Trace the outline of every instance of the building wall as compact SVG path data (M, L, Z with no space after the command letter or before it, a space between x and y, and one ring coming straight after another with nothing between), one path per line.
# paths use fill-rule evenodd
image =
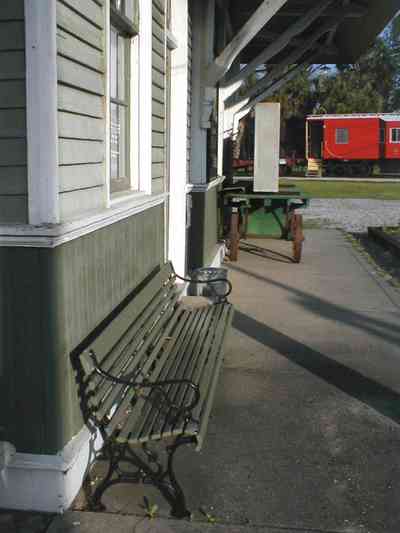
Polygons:
M0 223L26 223L28 218L27 195L27 157L26 134L26 103L25 70L25 39L24 16L24 0L15 0L0 2Z
M153 193L159 193L164 191L165 159L165 132L166 128L165 105L166 76L165 71L165 0L153 0L152 23L152 187Z
M217 186L205 191L192 193L192 224L190 230L189 255L189 270L205 266L210 265L217 252L218 246L218 192L219 188Z
M18 452L49 454L58 452L82 428L82 420L70 357L71 352L153 271L164 262L163 206L159 206L52 249L28 248L0 248L0 373L0 440L8 440L16 446Z
M85 210L103 207L105 203L105 116L104 95L105 91L104 14L104 0L57 0L57 33L58 109L59 153L60 209L61 220L65 220Z

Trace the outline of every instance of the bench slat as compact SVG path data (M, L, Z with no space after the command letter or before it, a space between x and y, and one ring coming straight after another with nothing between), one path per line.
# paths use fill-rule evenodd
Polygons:
M177 356L181 351L188 352L190 343L193 337L200 311L196 310L195 312L189 312L189 320L181 334L182 342L178 344L162 367L160 365L160 373L157 380L162 381L170 379L176 379L177 363ZM161 413L158 405L154 405L150 402L148 402L144 409L143 416L140 424L135 429L130 438L133 438L140 442L145 442L149 440L147 429L151 425L153 420ZM170 386L166 386L163 390L168 394Z
M163 289L165 284L170 280L173 285L174 280L173 271L170 263L166 263L148 282L144 288L139 292L133 298L119 314L117 319L112 321L96 338L87 349L93 349L101 361L103 356L110 353L112 349L141 314L146 312L148 306Z
M101 347L97 344L95 349L94 343L87 351L93 348L101 365L105 371L117 374L124 365L125 348L130 347L131 351L135 349L137 345L141 342L142 337L138 334L143 328L148 327L148 323L154 313L158 308L161 303L168 295L168 291L174 291L173 284L173 280L161 288L147 307L135 321L130 323L129 326L115 342L108 352L100 351ZM95 375L90 378L88 385L89 390L97 390L105 381L100 375ZM96 400L93 396L94 402Z
M208 365L213 365L214 363L210 357L210 351L214 341L216 328L216 325L221 317L223 309L223 305L214 305L212 308L211 322L208 326L205 337L203 334L199 342L201 348L198 359L195 366L191 368L192 372L188 378L198 384L200 392L200 404L201 402L202 389L204 388L202 383L203 377L206 373L206 369ZM166 434L176 434L184 431L185 427L180 425L173 425L165 419L164 424L159 433L163 436ZM182 398L182 401L187 401L187 398Z
M144 363L143 359L145 356L148 349L157 336L162 330L174 313L174 307L179 296L178 292L174 294L170 295L170 299L165 303L166 307L163 313L159 318L144 340L137 353L132 356L120 373L118 377L122 377L140 366L140 362ZM111 390L105 401L101 402L100 406L97 410L97 415L100 420L109 412L120 393L118 389L124 389L126 385L116 385L111 382L108 382ZM143 372L147 372L148 369L143 368ZM144 378L138 378L139 381ZM153 354L152 360L154 360L154 356Z
M200 310L197 316L195 328L189 344L186 350L179 350L176 355L176 369L174 373L174 379L192 379L192 367L196 364L198 356L201 351L201 346L202 338L207 331L213 314L213 306L209 306ZM153 420L149 420L146 428L141 438L147 438L150 433L153 439L161 438L166 423L167 417L158 412ZM172 385L166 391L170 400L179 405L183 405L179 399L183 395L189 390L187 386ZM189 401L192 401L194 393L190 390L189 397ZM183 430L183 422L181 422L181 427ZM173 415L169 410L168 415Z
M131 338L131 333L128 337L128 342L124 348L124 356L113 365L110 369L104 368L107 371L118 377L129 372L137 364L137 357L132 357L138 347L144 340L144 336L148 331L149 325L147 329L139 335L139 330L135 327L133 331L137 334L137 338ZM108 411L107 407L101 410L99 409L104 400L109 395L111 390L115 388L117 393L117 388L124 388L124 385L116 385L107 379L100 376L96 375L90 381L98 384L93 388L93 392L89 400L89 404L99 411L98 416L101 421L103 417ZM179 296L176 292L169 291L163 295L164 300L163 305L174 306ZM161 304L162 300L158 297L156 301L157 309ZM151 318L147 313L144 316L144 320L149 322ZM140 329L144 326L140 319ZM89 387L94 386L89 383ZM155 316L153 322L156 320Z
M234 310L232 305L229 304L225 306L226 314L220 328L219 327L218 344L213 345L213 349L217 355L217 363L214 368L211 381L206 395L203 391L201 404L197 407L199 414L201 409L201 414L197 415L197 411L194 412L194 416L200 416L200 427L197 436L197 445L196 450L200 451L202 447L204 439L207 429L216 390L216 387L222 363L223 363L223 348L225 344L227 335L233 318ZM203 382L208 383L208 379Z
M188 311L183 310L183 312L175 329L170 335L171 339L162 353L160 359L160 363L157 368L152 377L152 381L158 380L165 364L168 359L173 357L173 353L178 350L185 340L185 329L189 328L193 318L192 314ZM121 443L126 441L129 438L130 434L137 435L139 434L141 426L146 417L145 411L150 411L152 407L149 401L140 396L130 415L127 419L120 433L117 438L117 441ZM133 441L137 442L137 438L133 438L131 444ZM138 422L137 420L140 415L140 419Z

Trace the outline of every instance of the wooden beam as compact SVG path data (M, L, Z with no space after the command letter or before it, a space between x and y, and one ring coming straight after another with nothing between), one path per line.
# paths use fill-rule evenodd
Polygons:
M304 55L307 52L315 47L321 37L330 31L334 27L336 26L336 21L326 21L311 37L304 42L302 46L294 49L282 62L278 64L257 83L249 89L245 95L240 95L240 88L233 94L229 98L225 103L225 107L230 107L247 98L251 98L260 92L265 87L269 85L274 79L278 79L284 72L286 68L290 65L296 64ZM332 48L325 47L325 52L333 52Z
M259 102L263 101L269 96L277 91L284 85L295 77L302 68L306 65L311 63L317 58L318 52L313 54L301 63L297 65L290 70L280 79L275 81L270 85L260 94L245 104L238 112L243 113L243 114L247 112Z
M237 74L229 77L227 81L221 84L223 86L227 86L240 80L244 79L252 73L259 65L267 62L273 57L283 50L292 40L303 32L332 4L333 0L322 0L317 6L310 10L284 32L260 54Z
M353 8L346 13L346 18L361 18L365 16L368 12L368 8L359 8L357 9ZM287 17L293 17L297 18L303 15L303 11L300 9L292 9L287 11L283 11L278 14L278 16ZM326 17L338 17L341 13L341 9L329 9L321 16Z
M327 37L326 43L328 46L332 45L333 42L338 29L340 25L340 21L338 21L329 33L329 35ZM349 4L350 4L350 0L343 0L342 5L342 6L344 9L348 8Z
M282 6L286 4L287 0L264 0L248 20L216 59L209 66L206 73L206 84L212 87L220 80L229 69L235 59L246 46L265 25L279 10Z

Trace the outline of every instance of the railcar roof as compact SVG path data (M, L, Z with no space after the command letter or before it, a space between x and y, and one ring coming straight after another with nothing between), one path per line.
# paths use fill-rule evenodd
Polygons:
M400 114L387 114L383 113L379 114L369 113L357 114L333 114L311 115L307 116L307 120L310 121L335 120L342 119L346 120L379 118L380 119L388 122L391 121L400 121Z

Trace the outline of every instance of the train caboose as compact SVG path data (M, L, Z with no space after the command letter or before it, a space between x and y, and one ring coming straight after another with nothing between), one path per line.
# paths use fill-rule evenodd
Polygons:
M312 115L307 117L306 124L306 156L308 163L308 175L341 176L360 176L367 177L371 175L375 165L378 165L381 173L400 174L400 115L388 114L352 114L350 115Z

